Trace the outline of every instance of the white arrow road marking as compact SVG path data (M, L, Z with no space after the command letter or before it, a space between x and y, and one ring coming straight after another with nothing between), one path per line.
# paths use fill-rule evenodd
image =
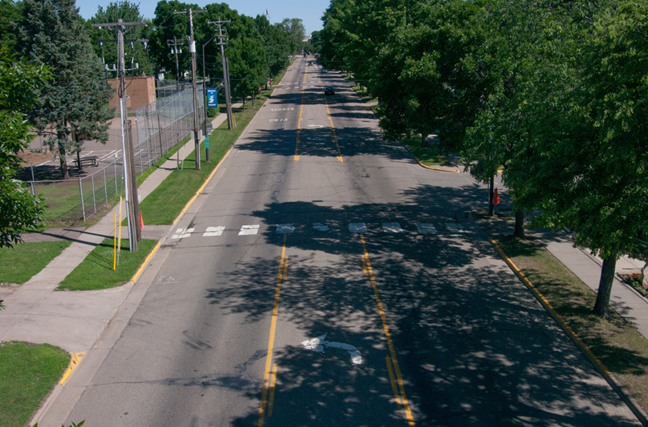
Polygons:
M351 345L343 343L335 342L330 342L325 340L327 333L318 337L302 342L302 344L306 350L322 353L324 352L324 348L339 348L347 351L350 353L352 364L362 364L362 358L360 353L357 348Z
M308 127L315 127L322 128L325 126L321 125L308 125Z

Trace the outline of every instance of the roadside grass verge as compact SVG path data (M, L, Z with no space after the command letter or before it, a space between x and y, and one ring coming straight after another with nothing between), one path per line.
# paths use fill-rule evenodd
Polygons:
M59 380L68 366L70 359L70 355L62 349L47 344L37 345L21 342L5 342L0 344L0 425L4 427L23 427L38 408L41 402Z
M455 165L451 163L447 157L436 147L432 145L428 145L427 147L421 147L421 138L406 138L402 141L403 143L421 163L427 166L437 166L454 167Z
M189 141L192 137L188 136L178 144L162 157L149 167L140 175L136 179L138 188L153 172L154 172L158 169Z
M360 96L363 101L367 103L372 102L377 102L378 98L377 97L373 97L368 91L366 87L359 84L355 83L352 87L356 93Z
M530 239L521 241L510 236L502 237L493 236L504 252L508 255L571 328L596 356L625 386L628 393L635 398L644 409L648 408L648 341L631 325L617 313L610 309L611 316L607 319L602 319L592 313L596 296L585 284L539 244Z
M229 150L266 100L269 91L264 91L257 99L255 108L251 107L251 102L246 102L246 109L234 112L237 127L233 131L228 130L227 121L223 122L212 134L209 138L210 152L210 163L205 163L205 146L201 143L201 170L195 170L195 153L192 153L185 159L183 169L174 171L149 195L140 204L140 209L146 224L157 225L164 225L171 224Z
M105 239L102 243L95 247L79 266L74 269L59 285L57 290L68 290L75 291L108 289L122 285L129 281L158 242L154 240L143 240L138 243L138 252L129 252L129 241L124 239L121 242L121 251L119 255L119 265L113 271L113 239Z
M17 244L12 248L8 247L0 248L0 283L24 284L26 282L43 269L49 262L55 258L73 242L70 241L58 241L54 242L21 243Z

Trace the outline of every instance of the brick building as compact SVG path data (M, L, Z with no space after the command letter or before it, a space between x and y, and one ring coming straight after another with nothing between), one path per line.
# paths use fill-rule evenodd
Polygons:
M126 77L125 80L127 100L127 109L131 112L143 106L156 101L155 81L153 76L140 76L136 77ZM117 113L119 110L117 89L119 85L119 79L108 79L107 81L115 90L115 95L108 105L111 107L117 107Z

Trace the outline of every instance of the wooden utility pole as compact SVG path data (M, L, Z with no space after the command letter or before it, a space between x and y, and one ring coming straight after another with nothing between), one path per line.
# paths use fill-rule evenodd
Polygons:
M175 37L171 40L167 40L167 45L169 46L173 46L173 53L175 54L176 70L176 84L177 92L179 92L179 71L178 52L179 54L177 43L177 38L174 36Z
M226 107L227 111L228 123L228 127L231 131L233 128L233 124L231 106L230 90L229 81L229 72L227 64L227 60L225 56L224 49L226 42L226 35L224 35L222 29L222 25L231 22L231 20L224 21L220 19L217 21L210 21L209 23L217 25L219 31L216 36L219 40L218 44L219 44L221 52L223 72L223 77L225 89Z
M130 123L126 124L127 112L127 101L125 81L124 40L124 31L127 26L143 25L146 26L146 22L123 22L121 18L115 23L108 23L92 24L92 26L99 27L116 27L117 31L117 43L118 55L117 74L119 78L119 88L118 92L121 117L121 132L125 186L125 198L126 202L129 237L129 248L132 253L138 250L137 242L141 239L141 229L139 219L139 210L135 170L133 159L134 159L130 128Z
M199 10L193 11L190 7L188 11L190 21L190 29L189 48L192 58L192 82L193 92L194 126L195 157L195 170L201 170L200 161L200 146L198 116L197 100L196 77L196 46L194 38L193 25L193 13L197 13L206 12L206 10ZM187 11L175 11L174 14L185 14Z

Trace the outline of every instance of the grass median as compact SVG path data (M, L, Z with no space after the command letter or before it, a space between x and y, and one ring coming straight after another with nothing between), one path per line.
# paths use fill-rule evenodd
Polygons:
M21 342L5 342L0 344L0 426L7 427L22 427L27 423L42 401L52 389L67 368L70 360L70 355L62 349L47 344L37 345Z
M420 138L411 138L403 139L403 143L418 160L423 164L427 166L434 166L455 167L441 151L436 147L432 145L428 145L427 147L422 147L421 140Z
M145 224L160 225L172 224L175 219L236 141L263 104L269 93L265 91L256 101L254 109L251 107L252 103L248 101L245 108L234 113L237 126L235 130L228 130L227 121L223 122L212 134L209 138L210 152L210 163L205 163L205 146L201 143L201 170L195 170L195 154L193 153L185 159L183 169L174 171L149 195L144 199L140 205Z
M610 309L609 319L602 319L592 313L596 296L584 283L539 244L531 240L521 240L510 237L493 236L502 249L522 271L538 290L550 303L556 311L596 356L625 386L628 393L637 400L644 409L648 409L648 341L630 324L617 313Z
M29 280L40 271L70 245L72 241L58 241L54 242L19 243L11 247L0 248L0 283L23 284Z
M125 284L132 278L157 243L155 240L143 240L138 243L138 252L129 252L129 240L121 240L121 250L119 254L119 265L113 271L114 249L114 239L106 239L97 246L59 285L57 289L75 291L108 289Z

